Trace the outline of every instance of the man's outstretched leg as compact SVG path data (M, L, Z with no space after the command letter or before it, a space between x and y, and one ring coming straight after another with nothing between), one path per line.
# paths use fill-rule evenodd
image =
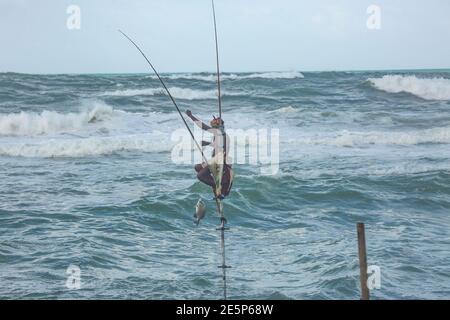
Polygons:
M207 166L203 168L198 172L197 177L200 181L214 188L215 188L215 182L208 167Z

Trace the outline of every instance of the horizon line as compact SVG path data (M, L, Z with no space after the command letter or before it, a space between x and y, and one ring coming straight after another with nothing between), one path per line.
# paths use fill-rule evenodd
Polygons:
M348 72L352 72L356 73L361 72L396 72L417 71L421 72L434 71L450 71L450 68L402 68L398 69L351 69L307 70L303 71L299 70L271 70L249 71L221 71L220 74L234 74L269 73L297 72L301 73L305 73ZM79 73L75 72L60 72L40 73L8 71L0 71L0 74L11 74L34 75L128 75L135 75L152 74L154 73L149 71L147 72L83 72ZM174 72L160 72L160 74L199 74L203 73L212 74L216 74L216 71L178 71Z

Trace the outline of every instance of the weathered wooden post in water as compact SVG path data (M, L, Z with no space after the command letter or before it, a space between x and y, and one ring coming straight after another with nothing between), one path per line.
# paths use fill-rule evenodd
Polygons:
M357 223L358 250L359 257L360 273L361 296L361 300L370 300L370 293L367 284L368 277L367 272L368 267L367 264L366 243L365 238L365 228L364 223Z

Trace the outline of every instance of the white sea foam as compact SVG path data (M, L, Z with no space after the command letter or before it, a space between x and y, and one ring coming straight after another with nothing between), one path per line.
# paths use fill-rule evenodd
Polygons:
M377 89L391 93L395 93L406 92L427 100L450 100L450 79L440 78L418 78L415 76L386 75L381 78L369 78L368 81Z
M304 76L301 72L295 71L288 71L284 72L265 72L246 74L221 74L220 79L224 80L252 79L258 78L267 79L287 79L304 78ZM214 74L185 73L187 74L175 74L165 75L164 78L172 79L174 80L178 79L195 80L215 82L217 80L217 76L218 75ZM157 79L156 75L150 75L149 78L153 79Z
M170 152L175 143L171 139L172 130L164 131L152 130L148 133L129 134L121 132L108 136L97 135L86 137L74 137L58 136L54 138L40 137L4 138L0 145L0 156L41 157L77 157L105 155L123 151L152 152ZM386 145L405 146L424 144L450 144L450 127L428 129L406 132L368 132L342 131L335 133L319 133L315 135L281 139L280 143L290 150L289 144L296 149L298 145L344 147L366 147ZM237 148L244 148L247 142L238 140ZM253 144L258 141L249 139ZM229 129L230 134L233 135L233 130Z
M110 154L123 151L158 152L169 151L172 147L170 141L163 143L164 136L159 137L156 141L157 132L150 134L141 134L105 137L95 137L67 139L49 139L38 141L28 141L5 143L0 144L0 156L28 157L75 157L94 156Z
M114 112L113 108L105 104L97 103L92 109L76 113L67 113L65 114L46 110L39 113L25 112L5 114L0 114L0 136L32 136L56 133L60 133L77 131L90 124L110 119Z
M270 113L294 113L298 112L298 109L295 108L291 106L286 106L288 107L284 107L274 110L275 111L270 111Z
M217 90L197 90L186 88L172 87L168 88L172 96L177 99L193 100L217 99ZM138 96L142 95L144 96L165 95L166 93L164 89L160 88L147 88L143 89L132 89L118 90L111 92L107 92L102 95L109 96ZM243 95L243 93L235 92L223 92L221 96L234 96Z
M446 144L450 143L450 127L440 127L431 129L403 132L360 132L343 130L337 133L333 133L329 135L323 133L317 135L306 137L301 137L288 140L291 143L309 145L323 145L343 147L352 147L372 145L413 145L431 143L442 143Z
M217 80L217 75L213 74L197 74L194 73L190 74L172 74L165 77L174 80L180 79L191 80L207 81L214 82ZM228 79L233 79L238 76L233 74L230 74L226 75L221 75L221 79L223 80Z
M303 74L297 71L290 71L286 72L276 72L256 73L242 76L242 78L254 78L273 79L289 79L300 78L304 78Z

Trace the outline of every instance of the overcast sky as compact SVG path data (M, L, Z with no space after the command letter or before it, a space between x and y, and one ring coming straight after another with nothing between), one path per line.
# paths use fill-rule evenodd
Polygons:
M450 0L317 0L313 1L291 0L215 0L219 32L221 64L224 72L295 70L301 71L324 70L411 69L418 68L450 68ZM32 73L109 73L148 72L146 64L133 47L116 31L121 28L140 44L161 72L213 71L215 67L213 23L210 0L0 0L0 72L5 71ZM66 11L70 4L78 5L81 10L81 30L68 30L66 23L69 16ZM381 7L381 30L368 30L366 23L369 16L367 9L372 3Z

